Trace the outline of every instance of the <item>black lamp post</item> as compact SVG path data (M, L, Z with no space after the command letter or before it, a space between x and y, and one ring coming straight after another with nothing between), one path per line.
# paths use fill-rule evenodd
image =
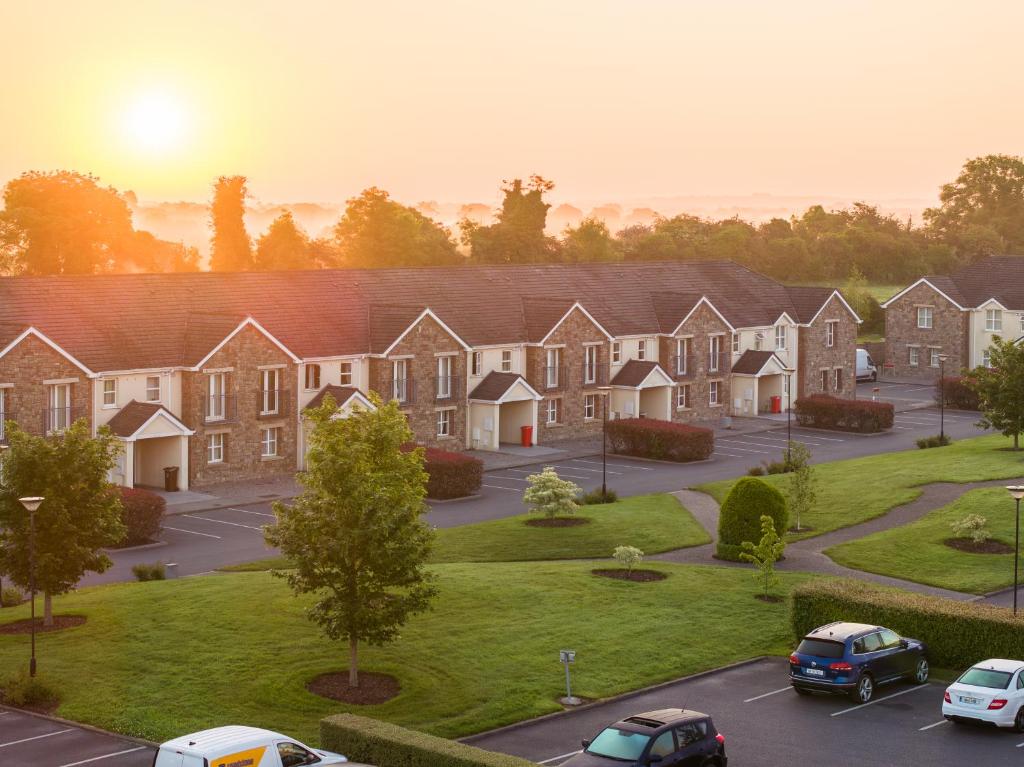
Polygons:
M1008 486L1007 488L1016 503L1015 542L1014 575L1013 608L1013 615L1017 616L1018 590L1018 574L1020 539L1020 504L1023 497L1024 499L1024 486Z
M31 603L30 614L31 646L30 677L34 677L36 673L36 655L35 648L36 644L35 601L36 586L35 579L35 535L34 514L44 500L42 497L24 497L18 499L29 513L30 521L29 553L30 583L30 597Z
M603 396L603 405L602 412L603 416L602 425L602 502L607 501L606 464L606 455L608 412L609 411L611 387L598 387Z
M786 381L787 407L787 464L791 463L791 427L792 405L792 381L791 383L792 370L788 369L785 371Z
M944 403L945 399L944 394L944 364L948 357L944 354L940 354L938 357L940 368L940 443L944 442Z

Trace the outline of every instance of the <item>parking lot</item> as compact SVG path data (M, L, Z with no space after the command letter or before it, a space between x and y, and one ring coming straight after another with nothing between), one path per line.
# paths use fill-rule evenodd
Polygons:
M541 764L558 765L579 751L581 739L591 738L603 727L629 715L667 707L688 708L710 714L720 732L724 733L730 764L766 767L825 764L860 767L954 764L969 765L1009 764L1024 757L1024 735L1001 730L947 723L940 715L944 684L920 685L897 684L879 688L874 701L861 706L842 696L797 696L788 685L788 660L771 658L673 683L651 691L509 729L465 739L476 746L528 758Z
M0 764L30 767L77 767L88 765L98 767L148 767L153 763L154 748L136 742L11 710L0 710Z

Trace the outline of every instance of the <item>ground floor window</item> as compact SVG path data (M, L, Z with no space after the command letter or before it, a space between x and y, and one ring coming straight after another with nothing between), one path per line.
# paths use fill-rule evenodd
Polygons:
M452 433L452 410L448 409L437 411L437 437L449 437Z
M835 392L841 392L843 383L842 380L842 368L836 368L833 372L833 387Z
M225 434L220 433L208 435L207 442L208 464L224 463Z
M546 424L558 424L561 420L561 398L552 398L545 401L546 417Z
M930 354L929 363L931 367L936 368L940 367L940 363L941 347L930 347L929 352Z
M918 347L912 346L908 347L909 355L909 366L919 366L919 353L920 351Z
M689 409L691 406L691 402L690 385L688 384L678 386L676 391L677 407L679 409Z
M720 381L711 381L709 384L709 403L712 407L720 404Z
M991 359L991 352L987 349L982 352L982 366L988 368L992 368Z
M829 387L829 371L826 369L822 369L820 372L820 390L823 392L827 392Z
M279 432L279 427L262 428L261 445L261 457L274 457L278 455Z
M590 394L584 396L584 419L591 420L596 417L596 395Z

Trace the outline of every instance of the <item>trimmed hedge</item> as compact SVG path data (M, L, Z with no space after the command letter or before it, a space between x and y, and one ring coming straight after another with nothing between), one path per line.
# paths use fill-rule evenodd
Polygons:
M789 518L786 499L778 489L755 477L744 477L735 483L720 508L716 554L718 558L734 561L741 561L739 555L742 551L742 543L748 541L756 544L762 537L760 517L766 514L773 519L776 531L780 537L784 536L788 528Z
M689 462L707 459L712 455L714 448L714 434L711 429L647 418L627 418L607 422L607 435L614 453L652 459L679 462Z
M377 720L352 714L339 714L322 719L320 723L320 743L322 748L343 754L354 761L391 767L536 767L535 763L511 756L488 751Z
M894 408L892 404L879 402L838 398L826 395L817 394L797 400L794 406L797 422L801 426L831 430L864 433L876 433L892 428L894 420Z
M116 547L120 548L141 545L156 541L160 535L166 507L166 500L155 493L143 489L121 488L122 512L122 522L126 531L125 537Z
M924 641L928 647L928 656L932 665L956 669L965 668L985 658L1018 658L1024 655L1024 616L1014 618L1010 610L972 602L963 602L875 586L857 579L813 580L796 587L792 593L790 621L795 638L801 638L815 628L839 620L866 623L888 627L902 635Z
M965 376L948 376L937 381L935 387L935 399L936 403L940 402L944 394L946 406L951 408L975 411L979 410L980 406L978 394L971 386L972 379Z
M483 463L479 459L459 453L428 447L426 450L424 467L428 475L427 492L428 498L440 500L459 498L473 495L479 492L483 475Z

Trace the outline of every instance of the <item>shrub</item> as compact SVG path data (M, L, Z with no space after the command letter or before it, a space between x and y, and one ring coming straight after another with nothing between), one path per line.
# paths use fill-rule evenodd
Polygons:
M18 707L35 707L48 708L59 701L59 696L55 688L40 676L32 677L27 673L23 671L6 681L3 687L3 703Z
M11 586L7 586L0 589L0 607L12 607L22 604L26 598L24 593L18 588Z
M991 532L988 528L988 521L986 517L976 514L970 514L961 519L950 523L954 535L959 538L969 538L976 543L984 543L992 538Z
M126 531L125 538L119 543L118 548L141 545L155 541L160 536L163 517L166 509L166 502L160 495L144 489L121 488L122 506L122 521Z
M936 382L935 391L935 402L939 403L944 392L946 406L951 408L975 411L980 410L979 396L971 385L972 379L968 376L947 376Z
M767 473L763 466L758 465L749 468L747 472L748 476L756 477L763 476Z
M760 518L766 515L772 518L777 535L784 536L788 526L788 512L785 498L778 489L757 478L746 477L737 481L730 491L720 509L716 557L739 562L743 542L760 540L762 536Z
M352 714L339 714L322 719L320 723L320 744L322 748L344 754L351 760L365 763L401 767L537 767L534 763L515 757L488 751L454 741L403 728L396 725Z
M164 580L166 577L165 565L161 562L149 564L142 563L132 566L132 571L138 581L147 581Z
M801 426L831 430L864 433L875 433L892 428L894 419L894 406L888 403L846 399L817 394L797 400L794 406L797 422Z
M529 487L524 491L523 502L531 507L531 511L543 514L549 518L574 514L578 507L576 501L577 496L581 493L581 489L575 483L560 478L553 467L545 467L541 473L527 476Z
M707 459L712 455L714 448L714 434L711 429L647 418L628 418L607 422L607 434L613 452L624 455L677 462L687 462Z
M944 446L948 446L952 441L947 435L943 434L944 435L936 435L918 439L916 440L916 444L919 449L926 449Z
M613 552L613 557L621 566L626 567L629 572L643 559L643 551L633 546L617 546Z
M763 461L764 473L771 475L782 474L787 473L791 470L786 460L785 459L777 461Z
M465 454L426 447L424 467L428 475L427 494L429 498L441 500L465 497L477 494L481 486L483 474L483 463L478 459Z
M605 494L599 488L592 491L584 493L579 497L577 501L579 505L594 505L612 503L618 500L617 492L609 488Z
M796 638L801 638L815 628L836 621L850 621L885 626L905 636L923 640L927 645L931 665L956 669L968 667L982 658L1014 658L1021 654L1021 637L1024 633L1024 616L1014 618L1011 611L974 602L963 602L885 588L850 579L812 580L793 589L791 608L791 627Z

